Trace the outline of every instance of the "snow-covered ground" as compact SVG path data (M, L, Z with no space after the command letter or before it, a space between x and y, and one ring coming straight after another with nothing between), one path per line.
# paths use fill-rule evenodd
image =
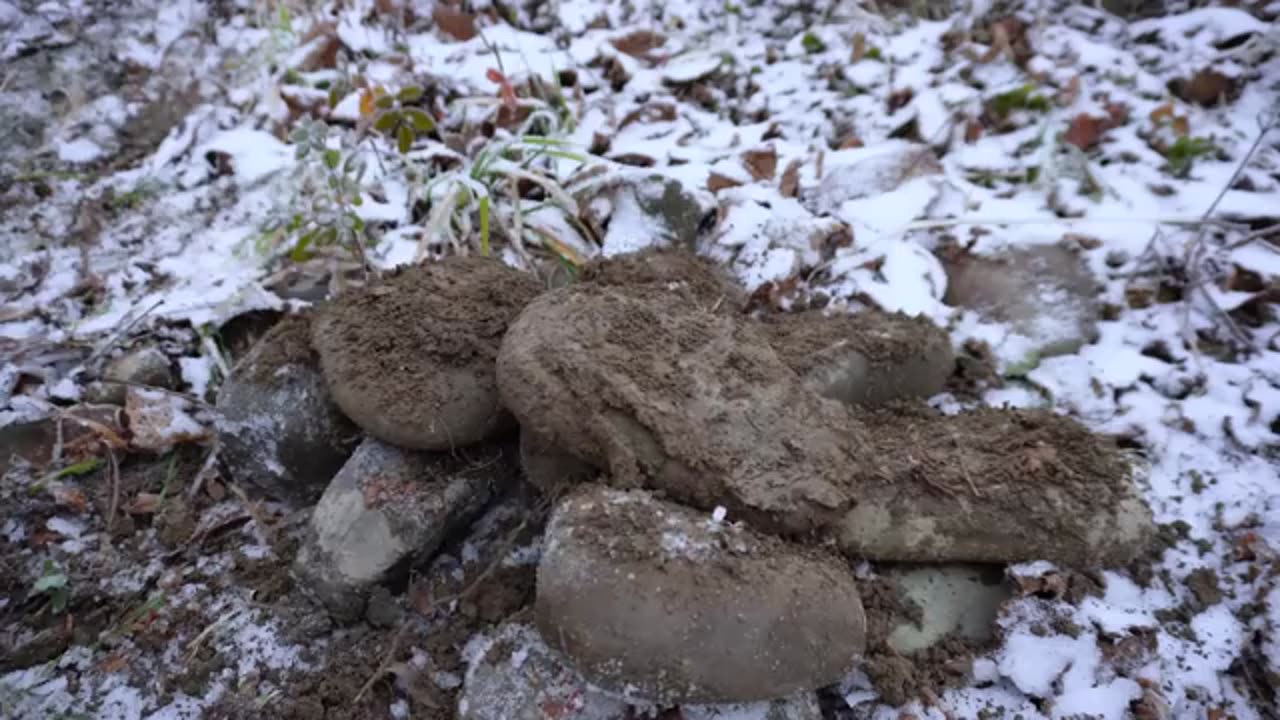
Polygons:
M850 3L565 0L512 8L515 26L481 14L475 38L433 25L430 1L416 1L408 30L387 11L402 3L358 0L340 10L283 3L138 0L127 13L80 1L26 8L0 0L0 102L42 117L47 129L41 145L0 147L0 379L45 374L44 385L0 383L0 424L38 416L81 395L75 366L126 328L161 327L181 349L184 388L207 401L224 363L207 332L247 310L283 308L288 244L263 251L263 222L296 209L299 161L289 139L303 105L327 109L328 91L359 76L392 92L411 84L475 102L426 106L452 132L498 107L495 65L520 89L531 74L562 88L571 118L559 136L558 179L573 190L583 166L602 166L604 179L641 185L652 174L674 179L715 224L701 229L701 248L783 307L821 293L835 310L871 304L926 315L952 330L953 342L986 341L1009 381L983 398L992 405L1051 405L1101 432L1123 435L1150 463L1144 490L1158 522L1170 525L1169 549L1146 577L1118 569L1099 574L1103 592L1074 601L1042 591L1011 601L1000 619L1002 645L975 664L976 682L908 712L933 717L1267 718L1276 713L1261 704L1280 669L1280 322L1280 235L1261 234L1280 219L1280 4L1205 8L1128 22L1084 4L1024 2L1017 19L983 6L937 21L872 14ZM1041 359L1009 328L946 305L942 249L962 245L978 255L1059 242L1071 234L1101 286L1098 339L1074 353ZM408 178L392 144L375 138L351 151L368 163L366 202L354 210L380 235L369 256L383 267L434 251L431 220L414 209L432 190ZM68 689L64 671L90 666L83 647L51 665L0 677L0 687L24 688L17 709L99 707L99 717L178 717L184 711L100 673ZM507 260L619 252L653 243L669 217L656 217L641 192L604 205L613 218L598 245L554 212L530 214L567 249L530 232L524 251L498 244ZM270 626L243 625L242 607L203 608L228 619L214 636L249 647L269 643ZM121 139L151 116L182 103L176 122L124 164L111 161L136 149ZM76 42L110 49L132 76L113 93ZM53 68L43 94L22 85L34 53L60 53L80 66ZM855 675L845 697L866 717L899 718ZM472 162L442 141L420 137L411 156ZM329 119L361 118L360 90L343 91ZM1056 569L1041 563L1010 570L1028 583L1051 583ZM247 667L293 662L285 646L246 656ZM313 58L330 41L358 60L335 68ZM319 273L352 265L329 252L306 262ZM1180 167L1174 150L1212 145ZM1197 78L1213 87L1204 98L1185 86ZM1216 576L1216 594L1187 581ZM604 137L608 150L580 162ZM939 156L919 158L922 142Z

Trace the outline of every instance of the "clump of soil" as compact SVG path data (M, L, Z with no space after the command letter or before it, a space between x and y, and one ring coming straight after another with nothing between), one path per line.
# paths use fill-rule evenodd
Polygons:
M929 701L948 688L962 686L968 681L973 659L985 649L953 633L926 649L904 656L889 646L888 639L895 626L904 621L919 623L922 618L922 609L899 593L892 579L877 576L860 582L859 586L867 619L867 650L863 658L862 668L885 703L898 707L917 699Z
M601 285L622 287L657 286L669 292L687 297L702 309L716 308L731 311L740 310L745 300L745 292L735 279L716 263L685 249L656 247L637 252L593 260L583 267L580 273L580 280Z
M1133 484L1134 469L1118 449L1069 418L1045 411L979 409L949 417L923 406L899 404L861 414L866 455L879 461L857 465L852 476L859 493L859 508L844 520L845 550L879 560L1009 562L1046 558L1072 566L1120 566L1145 553L1155 533L1150 514Z
M286 315L260 338L237 370L241 370L246 381L257 384L269 384L280 368L290 365L318 368L318 357L311 344L311 319L308 314Z
M844 408L809 393L751 325L733 316L702 311L661 287L639 286L624 288L584 284L549 292L533 302L510 328L499 355L498 376L504 402L526 428L592 466L604 469L617 487L646 487L667 492L674 500L708 511L719 505L763 529L784 534L805 533L833 522L853 500L847 478L862 457L856 430Z
M439 450L480 441L508 424L500 408L493 368L498 349L508 325L541 288L535 279L491 258L451 257L440 261L401 268L376 284L359 288L328 303L319 312L311 333L328 383L337 402L352 420L380 439L411 449Z
M804 378L807 386L821 395L855 405L875 405L904 398L927 398L940 392L954 369L955 362L948 334L925 318L865 309L855 314L814 311L762 315L760 328L782 361Z

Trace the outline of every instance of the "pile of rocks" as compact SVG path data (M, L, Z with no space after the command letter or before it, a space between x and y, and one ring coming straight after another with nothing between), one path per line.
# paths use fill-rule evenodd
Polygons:
M979 410L947 416L919 401L941 391L954 365L947 335L926 321L874 312L836 316L811 312L754 318L743 314L743 293L712 265L687 253L650 251L592 263L573 285L544 292L532 278L487 258L454 258L401 270L279 325L240 363L220 394L220 438L228 470L278 497L305 504L320 497L293 572L338 618L359 618L370 589L431 557L445 539L468 526L493 499L525 480L556 501L544 538L531 627L507 625L475 653L459 709L464 718L544 718L544 708L570 702L585 717L622 717L620 698L657 707L683 705L691 718L700 704L758 702L761 718L819 718L812 691L845 678L867 647L868 622L850 560L930 564L893 569L903 596L924 606L922 616L893 629L891 641L905 653L921 649L949 632L982 636L966 604L999 605L999 592L965 590L965 563L1004 564L1039 559L1090 567L1125 564L1143 552L1154 533L1151 518L1134 485L1133 470L1116 448L1069 419L1046 412ZM929 607L932 598L963 594L957 607Z

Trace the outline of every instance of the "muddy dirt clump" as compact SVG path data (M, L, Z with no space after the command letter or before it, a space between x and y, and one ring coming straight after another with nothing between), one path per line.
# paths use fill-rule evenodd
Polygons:
M874 459L856 469L857 505L840 523L840 542L846 553L875 560L919 562L1018 562L1045 559L1076 567L1121 567L1144 553L1156 535L1152 515L1136 488L1134 467L1114 445L1070 419L1048 411L978 409L949 417L922 406L897 405L864 414L867 457Z
M590 484L561 501L549 524L538 579L534 618L546 642L564 652L593 685L660 703L747 702L777 698L835 683L847 673L864 647L865 618L853 576L842 559L827 552L783 541L728 521L721 511L709 515L655 498L644 491L620 491Z
M812 391L822 396L852 405L877 405L899 399L928 398L942 391L954 368L955 360L948 334L925 318L867 310L856 313L827 314L821 311L767 314L760 318L760 329L782 361L794 370Z
M321 375L318 359L310 343L311 321L307 315L287 316L263 336L238 364L219 392L216 405L219 412L216 424L222 461L233 479L252 484L275 497L297 503L313 502L358 443L361 433L337 407Z
M860 457L857 432L844 408L808 392L754 328L733 317L702 311L663 289L640 287L621 289L587 284L556 290L538 297L510 327L498 358L498 378L503 400L525 428L586 463L605 471L616 486L661 489L680 502L709 511L718 505L766 530L797 535L830 524L852 504L847 478Z
M579 277L581 281L607 286L620 287L655 286L688 299L700 308L732 311L740 309L745 301L745 291L737 281L713 261L687 250L675 248L654 248L641 251L592 260L582 270Z
M320 309L312 334L328 384L338 404L353 421L378 438L401 447L423 450L447 450L481 441L512 426L509 415L500 407L493 363L508 324L541 289L537 281L497 260L479 257L456 257L398 269L380 282L339 297Z

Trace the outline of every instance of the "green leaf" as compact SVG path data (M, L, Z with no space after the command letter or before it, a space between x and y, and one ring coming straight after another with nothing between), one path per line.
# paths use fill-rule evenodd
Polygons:
M825 43L815 34L811 32L806 32L802 39L802 45L806 52L811 54L821 52L826 49Z
M379 115L374 124L374 129L379 132L384 133L389 133L400 122L401 114L397 111L388 111Z
M420 133L430 133L434 128L434 123L430 116L424 111L415 108L405 110L404 115L412 125L414 129Z
M363 219L354 213L348 213L348 218L351 229L357 232L363 232L365 228L365 223Z
M328 104L331 109L336 108L342 98L342 94L339 88L333 87L328 91L327 98Z
M401 125L398 130L397 147L401 154L407 154L412 148L413 143L415 139L415 134L412 128L407 125Z
M290 250L289 255L291 261L301 263L313 256L309 249L317 233L313 230L304 234L298 239Z
M36 580L32 587L35 592L46 593L57 589L64 588L68 583L68 579L65 574L58 572L51 572L47 572Z
M341 159L340 152L335 149L325 149L323 156L324 164L331 170L336 169Z
M336 227L330 226L324 230L318 235L316 243L318 247L332 245L337 240L338 230Z
M416 102L423 97L424 93L422 87L413 86L409 86L400 90L397 94L396 98L402 103L406 104Z
M362 196L357 192L351 199L351 205L358 207L362 206L363 202Z
M480 251L482 256L487 257L490 255L490 199L487 195L479 198Z
M302 160L306 158L310 150L310 146L305 144L297 145L295 152L295 158L298 160Z
M62 469L55 475L55 479L62 479L68 477L86 475L98 469L104 462L98 458L91 458L86 460L73 464Z
M395 97L388 95L382 95L375 99L375 107L381 109L389 109L394 107L396 101Z

